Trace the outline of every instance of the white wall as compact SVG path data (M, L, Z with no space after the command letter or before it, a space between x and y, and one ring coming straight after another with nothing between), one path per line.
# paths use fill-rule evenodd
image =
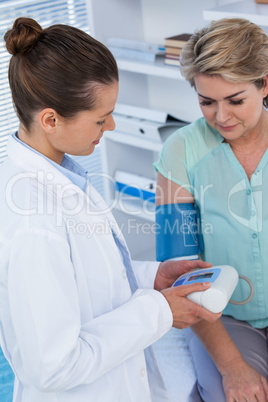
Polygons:
M87 0L88 5L91 34L105 44L109 36L114 36L157 43L164 43L165 37L184 32L191 33L209 23L203 20L203 9L208 9L238 0ZM201 116L200 110L194 90L184 81L132 73L120 70L120 89L118 102L131 104L137 106L166 111L183 120L192 121Z
M193 33L194 31L203 27L210 22L203 20L203 10L230 3L236 0L141 0L144 38L145 41L156 43L165 43L163 38L181 33ZM153 109L167 111L175 116L184 120L192 121L202 116L194 89L186 82L180 80L176 80L153 77L147 77L148 93L148 102Z

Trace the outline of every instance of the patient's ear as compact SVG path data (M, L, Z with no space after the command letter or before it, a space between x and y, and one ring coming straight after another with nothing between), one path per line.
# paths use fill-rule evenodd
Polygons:
M268 75L266 75L263 79L263 87L262 89L263 93L263 97L265 98L268 94Z
M58 122L58 116L57 112L53 109L49 108L46 108L41 111L38 116L39 120L39 123L44 131L48 133L52 133L56 130Z

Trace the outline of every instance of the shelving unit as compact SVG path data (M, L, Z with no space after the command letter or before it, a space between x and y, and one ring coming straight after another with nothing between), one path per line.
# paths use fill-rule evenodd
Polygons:
M217 20L222 18L237 17L244 18L249 20L261 26L268 26L268 4L263 4L257 3L253 0L244 0L232 3L224 5L210 9L203 10L203 18L206 20Z
M152 76L162 77L166 78L183 80L184 79L181 74L179 67L171 67L164 65L164 61L160 61L155 63L149 63L135 62L124 59L117 59L118 66L120 70L123 70L131 72L144 74Z
M115 191L115 171L119 170L143 176L146 171L146 177L156 180L156 174L153 168L153 163L157 158L162 146L160 143L140 138L135 136L114 131L115 132L106 132L103 137L101 149L103 154L103 168L104 172L110 172L104 180L104 191L106 195L106 202L112 207L114 216L127 239L128 245L135 259L155 259L154 215L154 205L137 198L125 196L121 193Z
M90 21L91 34L97 39L106 44L109 37L114 37L159 44L164 43L164 38L180 33L190 33L205 26L208 20L218 19L226 17L239 17L246 18L262 26L268 26L268 5L257 4L252 0L243 0L230 3L230 0L168 0L102 0L87 0L88 13ZM148 210L142 201L130 199L118 200L113 181L116 170L121 170L155 180L156 174L153 168L153 162L157 160L163 144L116 131L105 133L101 146L103 165L103 171L107 177L104 181L104 188L105 198L109 205L113 207L113 213L126 238L133 259L155 259L155 233L153 208ZM117 59L120 74L118 103L166 112L180 119L191 122L201 116L200 110L195 91L183 78L178 67L166 66L162 60L155 63L147 63L131 60Z

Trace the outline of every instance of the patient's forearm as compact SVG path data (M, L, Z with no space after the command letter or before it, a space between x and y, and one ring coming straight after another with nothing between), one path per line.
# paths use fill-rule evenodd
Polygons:
M239 351L226 330L220 319L213 323L209 323L205 321L201 321L196 324L192 326L192 329L203 344L207 351L210 355L222 376L225 374L229 367L235 364L239 364L243 359Z

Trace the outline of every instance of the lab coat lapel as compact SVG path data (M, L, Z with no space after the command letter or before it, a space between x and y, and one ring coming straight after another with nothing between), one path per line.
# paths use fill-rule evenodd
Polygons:
M132 293L134 293L139 287L134 273L131 261L131 257L126 243L123 235L110 210L110 209L102 198L92 185L89 184L86 191L90 198L97 208L99 208L101 212L105 214L109 221L110 226L114 240L121 254L128 278Z
M90 199L97 208L99 211L99 213L108 219L111 229L115 235L119 238L120 242L128 250L125 240L117 223L109 207L100 195L91 184L88 184L88 186L86 190L86 193Z

